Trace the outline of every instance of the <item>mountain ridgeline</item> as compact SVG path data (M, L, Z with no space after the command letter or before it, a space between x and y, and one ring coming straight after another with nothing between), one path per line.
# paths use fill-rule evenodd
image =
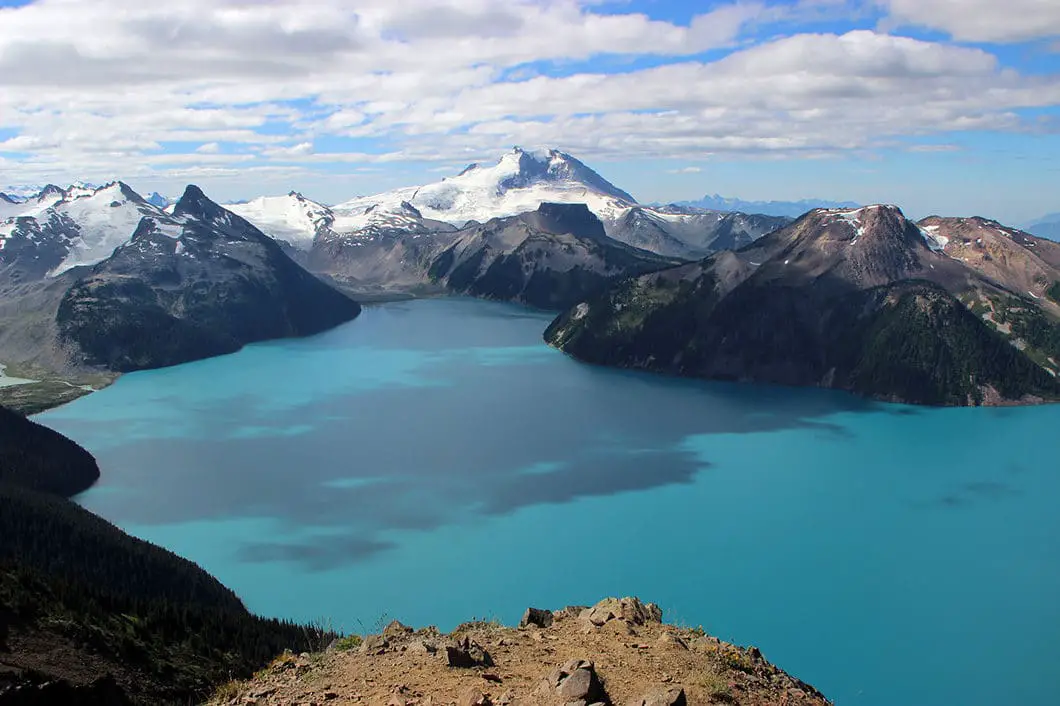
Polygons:
M544 335L549 343L584 361L698 377L838 388L886 400L939 405L1026 403L1060 399L1060 385L1053 374L1025 353L1024 342L1013 340L969 307L984 297L1019 301L1019 308L1038 310L1034 303L940 251L940 240L905 218L896 207L875 206L852 210L818 210L736 252L722 252L706 260L623 281L598 296L579 303L555 320ZM1058 330L1054 319L1041 323L1049 332Z
M419 293L431 286L396 265L404 261L419 264L433 253L424 251L423 238L445 241L447 233L534 211L545 203L583 205L600 220L608 238L668 258L697 259L720 249L741 246L790 221L786 218L720 212L684 207L643 205L572 155L556 150L532 152L516 148L491 165L472 164L459 173L438 182L360 197L329 207L293 192L286 196L264 197L228 206L273 237L306 254L304 261L311 270L331 278L359 295L375 296L389 291ZM395 245L395 259L377 247L381 238Z
M317 629L252 616L234 594L196 565L154 545L136 539L64 498L87 488L100 475L94 458L73 441L0 407L0 704L182 704L201 701L218 684L234 676L248 676L285 649L318 649L327 636Z

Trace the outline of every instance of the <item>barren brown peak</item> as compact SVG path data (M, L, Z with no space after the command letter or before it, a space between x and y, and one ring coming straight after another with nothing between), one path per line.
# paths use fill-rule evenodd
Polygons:
M1020 296L1027 294L1037 300L1038 305L1056 315L1060 315L1060 308L1046 294L1060 278L1060 245L983 217L952 218L932 216L920 221L919 226L942 244L946 255L977 271L999 285Z
M391 706L665 706L727 704L762 706L767 704L822 705L829 703L817 690L767 663L758 649L736 647L695 629L663 624L660 608L635 598L608 598L591 607L573 606L557 611L529 608L517 628L486 621L465 622L446 636L434 628L415 630L394 620L378 634L338 639L322 654L283 655L250 681L224 685L211 704L268 704L325 703Z

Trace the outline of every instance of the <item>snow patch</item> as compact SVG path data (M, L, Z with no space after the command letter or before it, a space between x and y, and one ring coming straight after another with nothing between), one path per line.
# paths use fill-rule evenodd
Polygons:
M937 252L944 252L946 246L949 242L949 238L938 233L939 225L928 225L930 226L918 227L918 229L925 242L930 249Z
M156 220L154 223L154 230L160 234L173 239L178 239L183 235L184 227L180 223L174 222L163 222Z
M582 319L587 316L590 310L590 306L587 302L582 302L577 305L573 314L572 319L576 321Z

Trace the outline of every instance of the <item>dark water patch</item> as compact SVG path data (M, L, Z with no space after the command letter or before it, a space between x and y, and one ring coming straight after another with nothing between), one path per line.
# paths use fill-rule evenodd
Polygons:
M251 563L274 562L293 562L310 571L325 571L347 563L364 559L393 547L393 543L350 537L319 536L311 543L249 543L240 548L237 555L239 561Z

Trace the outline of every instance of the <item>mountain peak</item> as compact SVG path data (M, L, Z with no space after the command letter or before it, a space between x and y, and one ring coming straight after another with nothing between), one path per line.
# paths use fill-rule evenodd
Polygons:
M540 204L537 210L531 213L524 214L523 219L530 224L540 230L556 234L563 234L567 233L589 237L598 240L607 238L603 224L585 203L552 203L546 202Z
M171 200L156 191L150 194L145 200L152 205L156 206L158 208L163 209L170 205Z
M223 208L208 198L198 186L192 184L187 186L183 195L177 202L173 213L178 216L190 216L202 220L211 220L222 216L225 212Z
M553 148L542 151L529 151L517 146L511 152L501 157L496 167L503 173L508 173L499 180L497 187L501 193L511 189L527 188L536 183L565 183L580 184L587 188L600 194L626 202L631 205L637 202L631 194L620 189L572 155Z

